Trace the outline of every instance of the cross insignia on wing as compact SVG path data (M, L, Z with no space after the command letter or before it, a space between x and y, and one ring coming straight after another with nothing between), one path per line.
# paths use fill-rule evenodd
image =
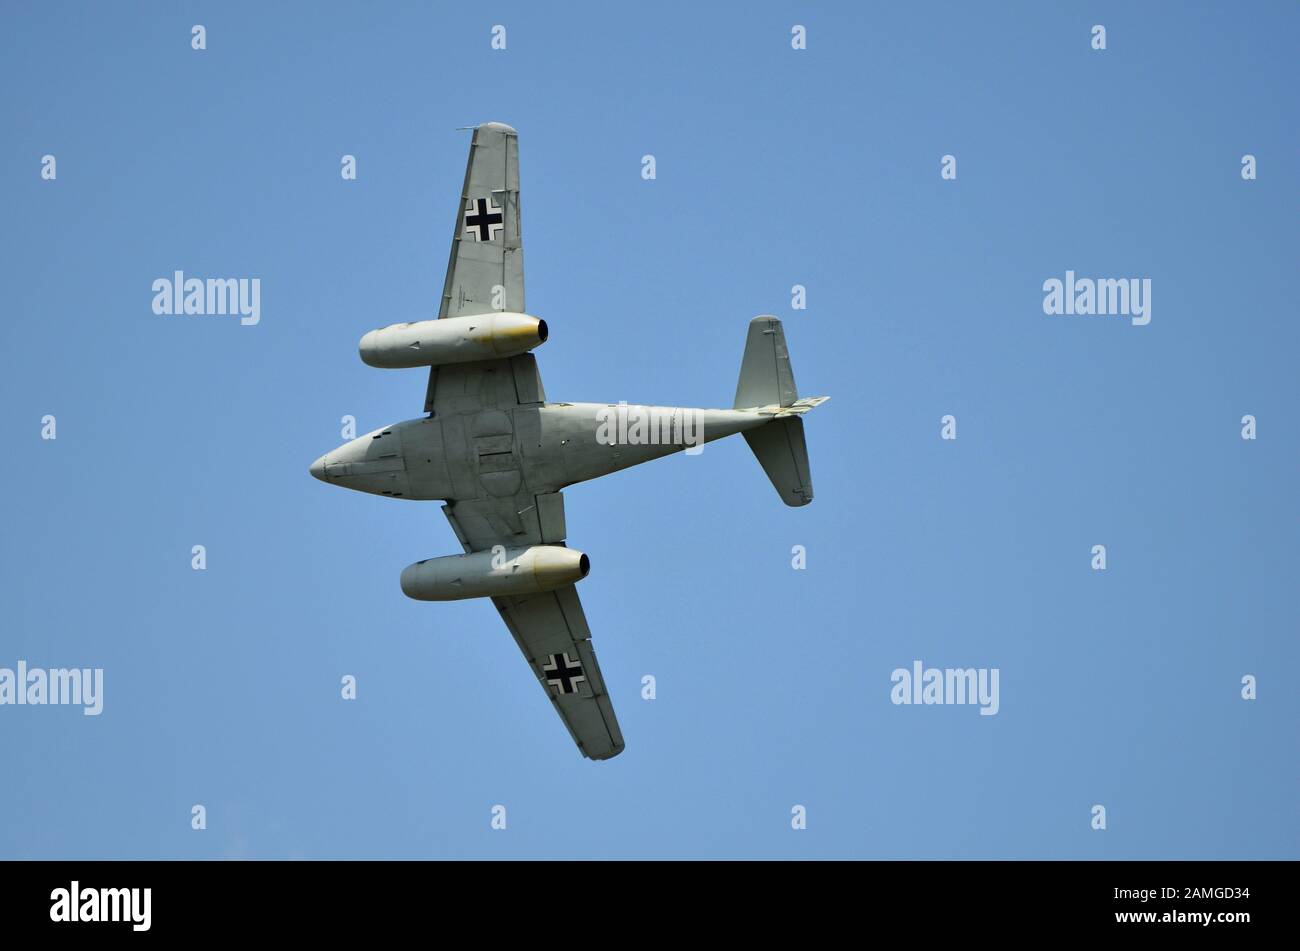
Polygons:
M468 201L464 218L466 235L480 242L490 242L495 240L498 233L504 226L504 218L501 207L489 198L472 198Z
M547 684L556 688L559 694L563 695L577 692L577 684L586 680L582 665L578 661L570 659L566 652L559 654L551 654L548 662L542 666L542 670L546 676Z

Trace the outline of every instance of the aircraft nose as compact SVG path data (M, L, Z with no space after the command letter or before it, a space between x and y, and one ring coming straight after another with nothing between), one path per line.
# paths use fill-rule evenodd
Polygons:
M326 481L325 467L326 463L326 456L322 455L312 463L309 469L311 475L315 478L322 481Z

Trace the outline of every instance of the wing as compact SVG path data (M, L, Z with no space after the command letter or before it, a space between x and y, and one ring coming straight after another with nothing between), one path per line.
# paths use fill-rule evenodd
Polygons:
M486 123L474 128L439 312L439 319L499 311L523 312L525 307L519 201L518 138L514 128L500 123ZM461 411L475 401L496 405L492 394L479 395L478 389L484 385L494 386L514 376L520 377L519 395L504 394L499 402L528 404L545 400L533 360L520 357L512 360L490 361L431 368L426 393L425 412ZM449 406L436 406L435 393L442 394Z
M624 750L624 741L591 644L590 630L574 584L545 594L491 598L539 682L585 758L609 759ZM496 544L537 544L556 533L563 535L563 513L559 493L534 498L530 507L520 512L518 506L529 501L526 497L480 499L449 504L443 509L465 551L486 551ZM511 522L525 526L520 534L505 528Z
M596 760L612 758L624 749L624 742L591 645L590 632L575 586L571 585L554 591L534 596L492 599L532 669L583 755Z
M519 200L518 138L515 129L500 123L486 123L474 129L440 309L439 318L501 311L524 312L523 262Z
M496 457L487 475L484 454L500 457L516 426L511 410L543 403L546 398L533 355L431 368L424 408L475 445L480 454L479 473L486 495L445 505L443 509L465 551L488 551L495 545L563 544L565 534L562 497L558 492L534 497L513 467ZM519 201L518 139L514 128L489 122L474 129L440 309L439 318L503 311L525 311ZM543 594L492 599L537 679L585 757L605 760L624 750L624 742L590 641L590 630L574 585Z

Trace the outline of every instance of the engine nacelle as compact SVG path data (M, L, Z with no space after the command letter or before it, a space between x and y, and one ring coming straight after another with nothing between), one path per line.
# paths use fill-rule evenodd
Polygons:
M530 351L547 340L548 332L545 321L525 314L501 312L397 324L368 332L360 339L359 350L362 361L376 368L411 368L510 357Z
M401 573L401 590L410 598L426 601L447 601L479 597L512 596L540 593L577 582L589 574L590 564L586 554L561 546L542 545L520 548L509 548L428 559L408 566Z

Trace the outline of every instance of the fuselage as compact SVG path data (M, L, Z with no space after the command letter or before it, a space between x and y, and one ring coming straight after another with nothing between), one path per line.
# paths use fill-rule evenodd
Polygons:
M420 500L462 501L490 496L511 497L524 489L537 494L550 492L763 425L773 417L753 410L704 409L588 403L549 403L467 413L429 416L393 424L357 438L318 458L309 471L320 480L381 496Z

